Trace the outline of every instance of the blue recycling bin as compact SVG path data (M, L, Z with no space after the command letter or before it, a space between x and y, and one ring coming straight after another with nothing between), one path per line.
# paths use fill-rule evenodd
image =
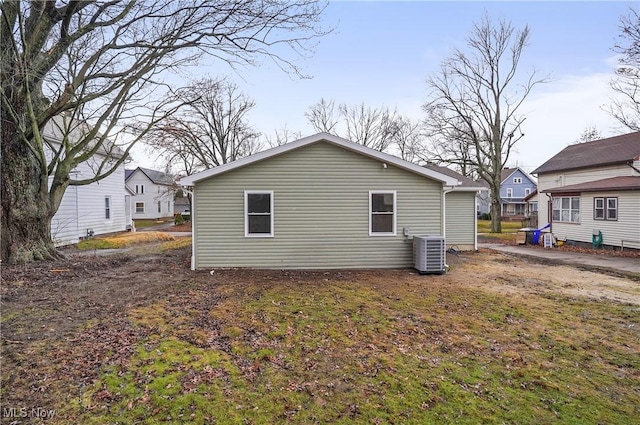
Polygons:
M537 229L539 230L534 230L532 238L532 244L534 245L538 245L539 243L540 236L541 232L541 230Z

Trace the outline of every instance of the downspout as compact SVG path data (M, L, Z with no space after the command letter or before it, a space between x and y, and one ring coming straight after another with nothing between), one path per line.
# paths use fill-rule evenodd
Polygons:
M478 195L479 195L481 191L479 190L475 193L474 200L474 251L478 251L477 233L478 225L477 221L478 219Z
M627 165L628 165L634 170L639 173L640 173L640 169L636 168L633 164L633 161L629 161L628 163L627 161Z
M445 240L445 246L446 244L446 194L452 192L454 188L452 187L448 187L444 186L443 189L442 195L441 220L442 220L441 225L441 231L442 235Z
M552 201L553 196L549 193L545 193L548 199L547 204L548 207L547 210L548 217L547 215L548 222L550 225L549 229L550 233L553 233L553 219L552 221L553 213L553 199ZM538 220L540 219L538 216ZM540 225L540 223L537 224ZM539 211L539 206L538 209Z
M192 199L190 215L191 215L192 239L192 247L191 266L191 270L194 271L196 270L196 252L195 248L196 242L196 225L195 202L195 198L194 194L195 190L195 185L189 190L183 187L182 189L184 193L190 194Z

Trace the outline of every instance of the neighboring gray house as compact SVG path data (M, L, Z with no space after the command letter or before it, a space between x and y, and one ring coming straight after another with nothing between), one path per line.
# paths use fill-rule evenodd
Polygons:
M538 175L538 188L539 226L551 222L551 231L558 240L592 243L594 234L598 236L602 235L602 244L610 246L640 249L640 131L628 134L568 146L532 172Z
M192 188L194 213L192 269L216 267L301 268L305 269L407 267L412 266L412 235L444 235L450 247L449 236L460 249L476 248L475 203L476 187L465 187L459 179L439 171L419 166L326 133L319 133L200 173L182 178L179 184Z
M130 170L125 170L125 183L128 189L134 194L132 200L132 211L133 219L153 219L173 216L174 210L175 183L171 176L162 172L141 167Z

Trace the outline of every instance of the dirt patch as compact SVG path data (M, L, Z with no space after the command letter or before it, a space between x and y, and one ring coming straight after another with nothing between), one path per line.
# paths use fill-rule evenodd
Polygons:
M546 261L534 258L523 259L506 254L489 254L485 252L478 255L486 256L481 261L468 264L465 270L470 275L473 286L489 290L523 296L530 294L561 294L572 296L615 301L640 305L640 283L631 279L613 276L607 271L601 272L584 270L572 266L548 264Z

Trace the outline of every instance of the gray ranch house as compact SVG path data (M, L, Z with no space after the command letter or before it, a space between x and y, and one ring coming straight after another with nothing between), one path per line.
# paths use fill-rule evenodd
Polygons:
M371 268L412 267L413 235L443 235L448 246L455 245L460 249L476 249L476 195L478 187L465 186L457 177L417 165L326 133L320 133L183 178L179 183L193 192L193 230L192 269L231 267L310 269Z

